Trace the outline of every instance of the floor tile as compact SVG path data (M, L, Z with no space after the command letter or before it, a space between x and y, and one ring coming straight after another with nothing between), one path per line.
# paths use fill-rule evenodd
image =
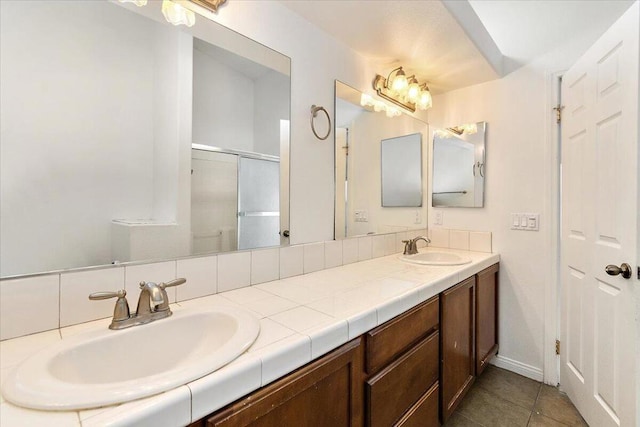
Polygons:
M527 425L531 411L526 409L506 400L502 399L480 387L473 387L461 403L458 410L463 415L473 421L485 426L498 427L515 427L520 426L524 427Z
M479 424L474 421L467 418L458 411L456 411L449 419L443 427L485 427Z
M533 410L540 387L541 383L512 372L490 365L489 365L483 373L476 381L476 386L484 389L504 399L530 410Z
M581 416L569 399L566 394L560 392L557 388L546 385L542 385L534 410L534 411L567 425L572 426L587 426Z
M546 417L539 413L533 412L529 422L528 427L566 427L566 425L547 417Z

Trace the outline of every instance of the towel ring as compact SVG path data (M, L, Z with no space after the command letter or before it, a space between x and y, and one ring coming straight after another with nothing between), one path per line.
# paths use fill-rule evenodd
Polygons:
M310 122L312 130L314 134L318 139L322 140L326 140L329 136L331 132L331 120L329 115L325 108L321 106L311 105L311 115ZM328 129L327 134L323 137L319 136L315 129L314 123L314 119L317 115L318 111L323 111L328 121Z

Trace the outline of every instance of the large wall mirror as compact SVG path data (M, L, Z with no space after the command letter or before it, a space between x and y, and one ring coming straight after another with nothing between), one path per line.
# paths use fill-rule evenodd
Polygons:
M158 260L208 253L287 244L278 232L289 227L288 175L290 100L290 58L200 16L192 28L172 26L163 19L160 2L150 2L143 7L106 1L45 1L0 1L0 100L1 104L0 173L0 277L134 261Z
M433 147L432 184L432 207L484 207L484 185L486 169L485 162L485 154L486 122L478 122L434 131Z
M335 86L335 171L336 175L335 234L336 239L361 235L425 228L427 223L425 196L426 158L424 146L428 132L428 124L407 114L389 116L383 111L375 111L374 107L362 106L362 93L337 80Z

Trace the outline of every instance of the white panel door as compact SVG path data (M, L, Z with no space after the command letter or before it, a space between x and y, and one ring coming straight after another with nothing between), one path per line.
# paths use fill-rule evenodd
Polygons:
M565 107L562 127L562 234L561 385L589 425L598 427L615 426L639 426L636 349L638 344L636 299L640 293L640 282L635 273L638 249L638 44L640 13L637 1L583 56L563 77L562 90ZM610 264L618 266L627 262L633 271L630 278L608 275L604 268Z

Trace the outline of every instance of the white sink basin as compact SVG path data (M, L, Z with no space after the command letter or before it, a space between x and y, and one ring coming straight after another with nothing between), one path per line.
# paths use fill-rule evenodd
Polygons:
M159 393L187 383L218 369L242 354L257 338L260 328L258 319L241 309L220 307L206 311L179 310L168 318L144 325L117 331L106 329L70 337L36 354L19 365L9 374L2 387L4 398L12 403L29 408L48 410L75 410L111 405Z
M471 262L471 259L457 254L445 252L427 251L429 252L424 252L413 255L404 255L400 256L400 260L407 262L416 264L429 265L463 265Z

